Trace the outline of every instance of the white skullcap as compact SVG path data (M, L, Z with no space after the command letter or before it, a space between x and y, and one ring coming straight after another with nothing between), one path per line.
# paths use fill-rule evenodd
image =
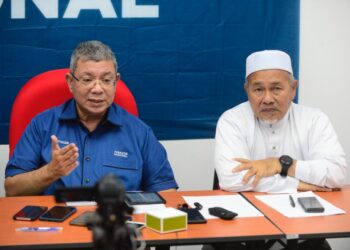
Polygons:
M262 51L259 51L251 54L247 57L246 62L246 78L251 74L257 71L271 69L279 69L284 70L292 74L294 74L293 73L290 56L286 53L282 51L276 50L266 50Z

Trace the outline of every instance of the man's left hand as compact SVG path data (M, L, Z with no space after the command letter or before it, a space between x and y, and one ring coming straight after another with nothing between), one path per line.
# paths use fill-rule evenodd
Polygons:
M278 158L270 158L259 160L251 160L240 158L235 158L234 160L241 163L240 165L232 170L232 172L240 172L244 170L248 170L248 171L244 176L242 181L245 185L250 179L250 178L254 177L253 183L252 183L254 187L256 187L261 178L264 177L272 176L281 172L281 166L279 162Z

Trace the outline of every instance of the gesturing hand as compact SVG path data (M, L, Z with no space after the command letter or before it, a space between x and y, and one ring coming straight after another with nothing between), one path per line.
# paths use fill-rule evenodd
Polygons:
M239 172L244 170L248 170L248 171L244 176L242 181L245 185L254 175L253 185L255 188L258 183L262 177L272 176L279 173L281 171L281 167L279 162L277 158L269 158L261 160L256 160L252 161L247 159L240 158L236 158L233 160L240 162L241 164L237 167L232 170L232 172Z
M54 135L51 136L52 150L52 157L51 161L48 165L48 170L50 175L55 177L56 178L60 178L61 176L65 176L67 175L74 169L78 166L78 149L76 145L72 143L62 148L59 147L57 137Z

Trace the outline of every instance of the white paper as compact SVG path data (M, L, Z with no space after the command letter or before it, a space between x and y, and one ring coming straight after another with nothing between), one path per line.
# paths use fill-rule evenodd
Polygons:
M345 214L344 210L338 208L327 201L318 196L314 193L310 191L304 192L289 194L279 194L257 195L254 197L263 202L285 216L290 218L301 217L323 216L330 215L341 214ZM312 197L312 196L316 197L325 209L325 212L315 213L309 213L305 212L297 200L298 197ZM295 208L291 206L289 195L292 196L295 204Z
M152 204L148 205L136 205L132 206L134 209L133 214L140 214L145 213L151 211L163 209L165 208L165 205L163 204Z
M204 207L200 211L203 216L207 219L213 219L213 218L217 219L217 217L210 215L207 208L214 207L221 207L236 213L239 215L236 217L258 217L264 215L252 205L240 195L215 195L213 196L183 196L183 198L187 203L191 207L195 207L193 202L198 202Z
M65 205L70 206L95 206L98 204L94 201L70 201L65 203L67 204Z

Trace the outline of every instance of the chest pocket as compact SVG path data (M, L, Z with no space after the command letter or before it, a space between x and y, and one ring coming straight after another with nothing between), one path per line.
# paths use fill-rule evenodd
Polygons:
M112 173L118 176L122 181L126 190L139 190L141 185L142 172L140 168L142 168L137 164L138 162L134 159L120 159L116 158L118 159L110 159L103 161L102 170L104 175L111 173Z
M103 163L103 167L106 168L110 168L111 171L114 171L111 169L130 170L138 170L139 168L139 167L136 160L134 159L125 159L116 158L112 159L106 159Z

